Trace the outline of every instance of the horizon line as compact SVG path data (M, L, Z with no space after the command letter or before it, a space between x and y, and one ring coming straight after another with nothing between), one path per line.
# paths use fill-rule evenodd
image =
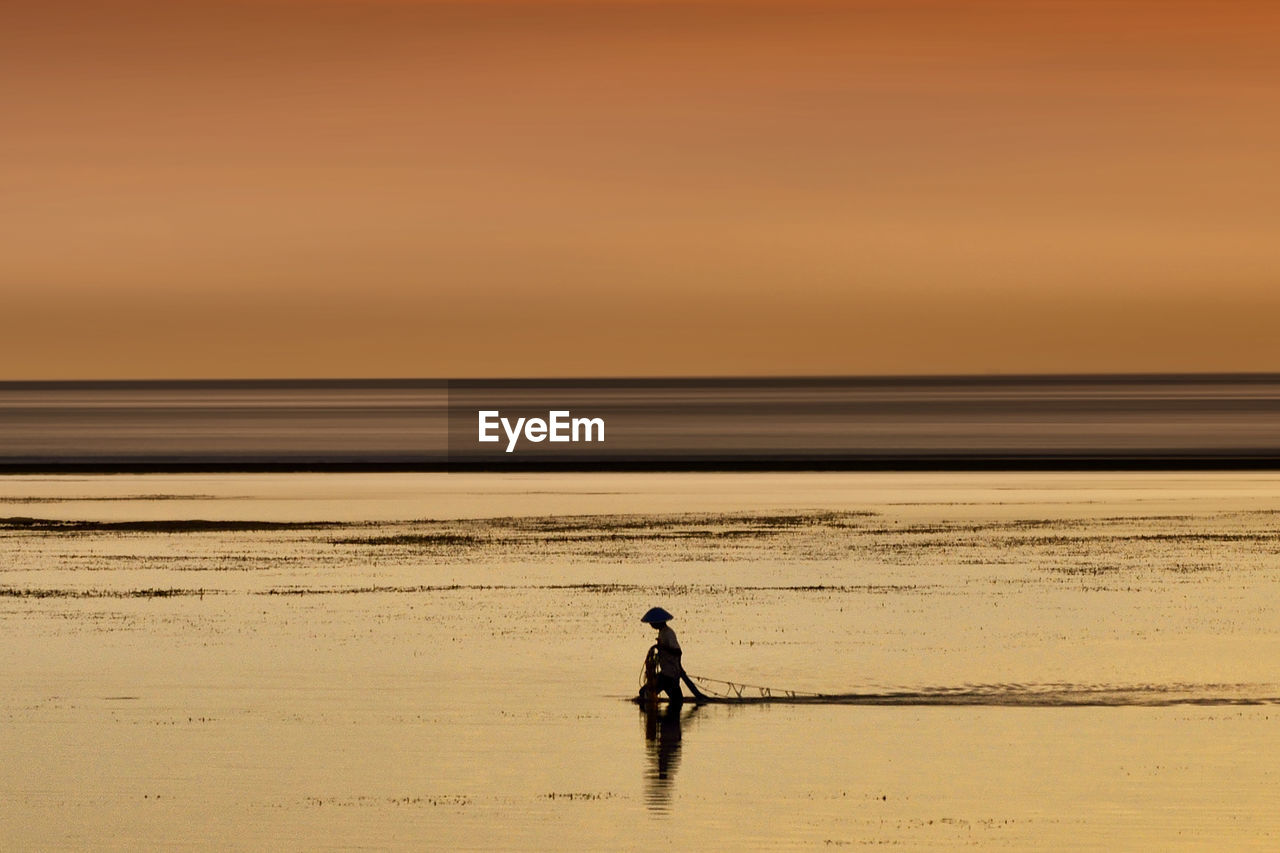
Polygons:
M788 382L822 383L827 382L910 382L983 381L1001 382L1036 381L1156 381L1199 380L1280 381L1280 371L1155 371L1065 372L1023 372L862 374L848 373L814 374L661 374L524 376L408 377L369 376L365 377L189 377L37 379L0 379L0 389L33 389L41 387L125 387L147 385L196 386L335 386L380 385L388 387L447 386L452 383L484 385L495 383L676 383L720 382L733 383Z

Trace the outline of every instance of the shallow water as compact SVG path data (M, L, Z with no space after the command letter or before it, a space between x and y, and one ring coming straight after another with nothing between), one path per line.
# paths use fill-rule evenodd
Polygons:
M1280 639L1280 476L1272 474L977 474L377 475L56 476L0 478L0 631L5 689L0 696L0 847L117 847L611 849L673 842L712 849L969 845L1012 849L1275 848L1280 831L1276 805ZM674 611L689 670L697 675L800 691L900 697L891 703L707 705L651 718L629 703L652 632L636 620L653 603Z

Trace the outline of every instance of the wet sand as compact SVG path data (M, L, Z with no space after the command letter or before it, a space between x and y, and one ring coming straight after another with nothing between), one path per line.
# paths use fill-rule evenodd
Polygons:
M1280 477L1273 474L1023 473L937 474L437 475L172 475L0 478L0 630L6 688L0 698L0 845L8 849L108 848L633 849L672 842L713 849L880 846L1028 849L1274 849L1280 829L1275 803L1280 631ZM653 603L671 610L693 674L804 692L907 697L895 702L710 705L651 718L629 703L651 634L637 619Z

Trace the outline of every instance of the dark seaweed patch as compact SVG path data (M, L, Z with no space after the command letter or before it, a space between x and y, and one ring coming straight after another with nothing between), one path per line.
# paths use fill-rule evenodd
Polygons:
M467 591L540 590L580 592L594 594L659 594L675 597L690 595L731 595L746 592L816 592L881 594L896 592L916 592L937 588L932 584L790 585L767 586L745 585L678 584L674 585L584 582L560 584L450 584L438 585L331 587L278 587L256 592L257 595L278 596L383 594L418 594Z
M471 534L451 533L425 534L401 534L381 536L342 538L330 540L331 544L340 545L404 546L429 547L458 547L505 544L516 540Z
M225 500L229 498L208 494L140 494L134 495L100 496L87 495L79 496L52 496L0 497L0 504L5 503L21 504L34 503L44 504L51 503L144 501L195 500L211 500L218 499Z
M766 536L776 532L769 530L762 531L754 530L714 530L697 529L691 530L657 531L645 533L621 533L610 531L603 531L579 534L561 534L543 537L539 541L552 542L593 542L616 541L622 542L701 539L723 539Z
M248 532L286 530L310 530L341 526L343 522L288 522L195 519L177 520L92 521L47 519L19 516L0 518L0 530L17 530L58 533L110 532L166 533L213 532Z
M450 521L426 520L413 523L419 531L384 535L334 538L330 544L376 547L382 546L433 549L461 549L502 546L556 545L620 545L660 541L714 543L719 541L762 539L808 528L858 529L853 520L875 514L859 512L814 512L790 514L725 514L703 513L661 516L639 515L616 515L513 517Z
M601 515L499 518L487 519L489 523L515 529L551 533L600 530L620 531L640 529L666 528L677 529L692 527L724 527L747 526L757 528L789 528L811 526L838 526L851 520L873 516L878 513L868 511L830 511L787 514L717 513L693 513L685 515Z
M1249 542L1267 542L1280 540L1280 532L1261 532L1215 533L1207 532L1203 533L1165 533L1139 534L1113 538L1141 541L1172 541Z
M113 590L95 589L83 590L40 588L0 588L0 597L27 598L39 599L50 598L92 599L105 598L160 598L222 594L216 590L172 588L158 588L123 590Z
M1121 571L1121 567L1116 565L1061 565L1045 567L1045 570L1058 574L1069 575L1081 575L1100 576L1113 574Z

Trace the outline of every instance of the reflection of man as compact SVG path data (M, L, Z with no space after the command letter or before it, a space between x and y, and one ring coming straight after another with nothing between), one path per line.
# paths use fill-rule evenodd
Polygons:
M678 754L682 736L680 709L669 707L662 712L646 714L646 739L657 746L656 779L667 780L678 764Z
M649 807L659 811L666 811L670 801L674 776L679 764L682 730L681 708L677 705L671 705L660 712L653 710L643 712L645 720L645 733L651 765L647 774L646 801Z
M680 683L682 679L689 687L695 698L701 700L706 698L685 673L682 664L682 651L675 633L668 623L674 617L662 607L653 607L643 616L641 621L650 625L658 630L656 642L650 651L651 659L655 659L656 668L651 675L646 667L647 680L644 699L655 702L660 693L666 693L673 708L678 709L683 701Z

